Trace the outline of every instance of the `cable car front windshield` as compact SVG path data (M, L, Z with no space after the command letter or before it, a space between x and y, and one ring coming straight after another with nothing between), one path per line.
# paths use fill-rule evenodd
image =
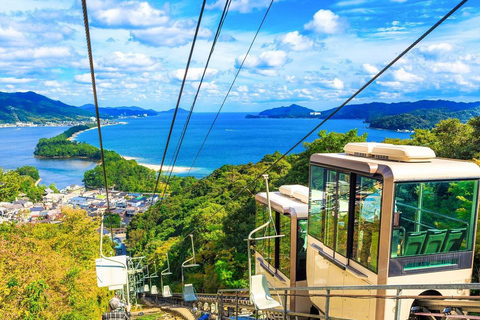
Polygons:
M457 181L402 182L395 185L395 204L393 224L391 254L391 258L439 254L472 250L474 231L476 227L475 215L477 203L478 185L478 180L461 180ZM422 267L415 264L415 268Z

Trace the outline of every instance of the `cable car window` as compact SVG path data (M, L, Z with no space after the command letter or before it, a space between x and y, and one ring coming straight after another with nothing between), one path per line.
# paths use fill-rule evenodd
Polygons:
M309 203L309 211L308 234L321 241L323 241L324 220L322 219L323 215L322 213L325 209L326 202L325 195L325 181L326 169L316 166L311 166L310 188Z
M275 258L275 238L271 239L257 240L255 246L257 251L264 259L267 262L272 266L274 266ZM269 218L268 210L266 206L261 204L257 203L256 216L256 227L260 226L267 222ZM274 222L275 224L275 211L272 212L273 220L269 226L265 229L265 233L260 236L270 236L275 234L273 227Z
M296 277L296 281L306 280L306 257L307 239L306 240L307 233L307 220L298 220L297 223L298 224L297 231L297 260Z
M355 195L355 216L353 234L353 249L351 258L369 269L376 272L377 268L379 240L381 203L382 193L382 181L358 175L356 180Z
M343 173L338 173L338 186L336 206L337 206L336 225L336 251L345 257L347 254L347 245L349 210L350 188L350 175Z
M279 269L286 277L290 278L291 246L291 219L289 215L280 214L280 228L279 233L285 236L278 238L280 243L279 256Z
M417 256L448 253L453 252L472 250L474 229L476 224L475 220L476 196L478 192L478 180L464 180L460 181L442 181L397 183L395 189L395 207L392 237L391 258L400 257ZM417 263L410 268L422 268L436 266L440 266L444 264L453 263L448 261L428 259L432 261Z
M315 166L311 166L311 171L310 194L309 217L309 224L308 233L312 236L321 241L327 246L346 257L347 247L349 198L350 184L350 175L345 173L335 171Z

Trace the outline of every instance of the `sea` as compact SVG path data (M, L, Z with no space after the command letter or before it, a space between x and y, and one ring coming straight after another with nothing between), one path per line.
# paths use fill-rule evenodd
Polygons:
M193 162L216 114L212 113L193 113L176 163L182 170L177 175L184 176L188 174L198 177L203 177L225 164L237 165L260 161L265 155L278 151L283 154L323 120L317 119L247 119L245 113L224 113L220 115L195 163ZM39 159L32 156L38 139L53 137L65 131L68 127L22 127L20 128L0 128L0 167L8 170L27 165L37 167L42 179L41 184L49 185L54 182L58 189L73 184L81 185L84 172L95 167L98 163L81 160ZM172 114L165 113L154 117L121 119L118 124L102 127L103 148L115 151L123 156L135 158L141 164L160 165L171 123ZM323 130L343 133L356 128L359 134L368 133L367 141L380 142L387 138L410 138L410 133L371 129L361 120L329 120L304 141L310 142L318 138L318 131ZM186 119L186 115L179 115L177 119L164 165L170 165L173 160L173 155ZM98 130L88 130L77 135L74 140L99 146ZM296 153L305 150L302 143L292 151Z

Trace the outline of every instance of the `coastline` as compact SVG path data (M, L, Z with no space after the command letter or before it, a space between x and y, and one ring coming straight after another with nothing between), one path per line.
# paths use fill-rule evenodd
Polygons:
M75 141L75 139L78 135L82 133L90 130L94 130L98 128L97 127L93 127L85 130L79 131L73 134L71 137L67 138L68 141ZM118 122L114 123L102 124L101 127L112 126L110 125L126 124L123 122Z
M156 165L138 162L138 159L134 157L125 156L121 156L126 160L135 160L140 165L148 168L153 170L157 172L160 168L160 165ZM190 167L185 167L175 166L173 169L173 173L183 173L188 172L189 168ZM164 173L171 170L171 166L164 165L162 169L163 174ZM192 168L192 171L196 169L197 168Z

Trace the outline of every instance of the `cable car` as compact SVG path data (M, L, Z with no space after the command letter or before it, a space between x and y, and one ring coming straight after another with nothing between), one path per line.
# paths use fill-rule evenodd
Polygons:
M266 223L269 218L268 207L268 199L271 206L273 223L267 227L264 235L267 239L255 240L255 274L264 274L268 282L275 288L290 287L303 287L307 286L306 277L306 242L308 207L308 188L300 185L286 185L279 188L279 192L269 192L268 197L266 192L256 194L256 228ZM291 295L286 307L291 311L304 312L310 312L311 301L307 297L298 297ZM281 236L273 237L275 232Z
M480 168L472 162L437 158L431 149L424 147L366 143L348 143L343 154L312 154L310 161L308 229L307 244L307 282L309 287L320 286L403 284L471 283L478 204ZM331 298L329 307L331 317L363 319L394 319L395 305L393 300L377 299ZM403 291L403 295L468 295L469 292L453 290L431 290L424 292L417 290ZM413 300L402 300L400 318L408 319ZM313 304L322 313L325 308L326 299L322 297L311 297ZM377 291L370 294L395 294L395 292ZM365 292L343 291L347 294L365 294Z

